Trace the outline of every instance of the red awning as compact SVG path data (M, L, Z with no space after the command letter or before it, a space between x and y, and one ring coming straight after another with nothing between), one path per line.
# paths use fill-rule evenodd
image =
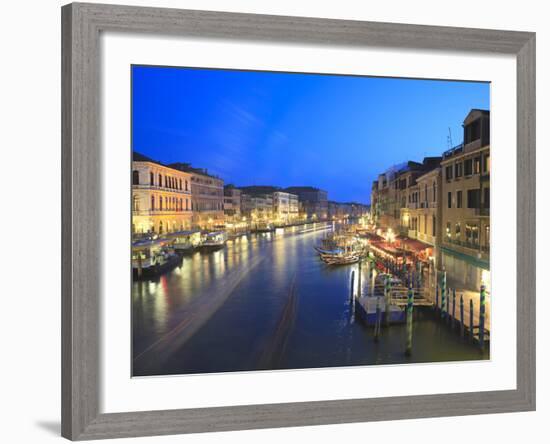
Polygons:
M400 243L402 248L408 250L410 250L417 253L423 252L424 250L433 248L434 247L430 245L415 239L405 238L399 238L396 242Z

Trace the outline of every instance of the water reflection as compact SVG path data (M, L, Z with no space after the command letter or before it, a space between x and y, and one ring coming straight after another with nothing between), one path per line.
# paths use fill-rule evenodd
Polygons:
M358 266L330 267L321 262L313 248L332 226L323 224L283 229L272 233L245 236L229 241L225 249L206 254L197 253L183 258L179 267L154 282L134 282L132 288L133 330L133 375L147 375L331 366L407 362L403 355L404 328L393 327L383 334L378 344L374 344L371 332L353 318L353 302L350 298L350 272L355 269L355 285L358 286ZM413 357L415 362L481 358L479 352L427 318L415 323ZM375 276L365 265L362 270L362 291L369 291Z

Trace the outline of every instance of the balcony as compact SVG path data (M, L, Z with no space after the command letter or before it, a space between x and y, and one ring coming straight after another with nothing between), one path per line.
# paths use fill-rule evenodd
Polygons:
M465 248L478 251L481 251L488 254L490 251L490 247L487 245L480 246L479 243L475 243L470 241L465 240L464 242L463 240L448 238L448 237L444 239L444 243L451 245L456 245Z
M459 154L463 152L464 146L463 144L460 144L448 150L443 153L443 158L444 160L455 155Z
M167 192L178 193L184 194L191 195L191 190L189 189L178 189L155 185L145 184L134 184L133 183L132 188L138 190L150 190Z

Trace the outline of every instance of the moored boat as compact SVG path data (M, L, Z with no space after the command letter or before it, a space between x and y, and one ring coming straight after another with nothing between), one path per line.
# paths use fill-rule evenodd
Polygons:
M200 230L183 230L166 235L168 239L172 240L172 245L177 254L187 254L191 253L200 245L201 241L201 234Z
M347 265L356 263L360 260L360 256L355 254L345 254L341 255L325 255L321 256L322 260L329 265Z
M319 253L321 260L330 265L347 265L357 263L365 252L362 243L354 236L349 234L331 233L323 239L320 246L314 246L315 250Z
M257 224L256 222L256 227L252 230L253 232L262 233L266 233L271 232L275 230L275 225L271 223L265 222L258 222Z
M212 251L217 250L223 248L226 244L228 237L226 231L217 231L213 232L208 232L202 233L200 246L199 244L198 248L202 251Z
M169 241L165 239L145 239L136 241L132 245L132 270L134 279L149 279L157 277L173 269L179 264L180 258L175 252Z

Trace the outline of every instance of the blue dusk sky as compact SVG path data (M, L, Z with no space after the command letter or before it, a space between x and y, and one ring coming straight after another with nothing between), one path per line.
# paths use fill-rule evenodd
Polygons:
M238 186L255 185L294 186L311 185L328 191L330 200L369 203L372 181L390 166L409 160L420 161L426 156L438 156L448 148L448 136L450 127L453 146L462 143L462 123L471 108L490 109L490 84L484 83L329 75L283 73L163 67L133 66L132 71L132 141L134 150L163 163L188 162Z

